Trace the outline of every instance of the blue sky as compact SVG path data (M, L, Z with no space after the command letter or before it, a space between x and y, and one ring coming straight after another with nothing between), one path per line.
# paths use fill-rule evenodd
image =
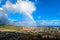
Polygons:
M60 0L39 0L37 4L37 10L34 15L39 16L41 16L41 18L39 19L36 17L34 18L37 20L60 20ZM37 14L38 15L36 15L36 14Z
M35 2L35 0L29 0L35 3L35 5L36 9L32 14L33 19L37 22L38 22L39 24L40 20L44 21L42 20L47 21L47 19L50 24L50 21L55 20L58 20L57 24L59 21L60 23L60 0L38 0ZM8 15L8 19L15 20L13 21L18 21L22 19L25 19L27 17L21 14L19 14L19 12L9 12L8 10L8 13L11 13ZM4 7L2 6L6 4L5 2L8 0L2 0L1 4L0 2L0 7ZM15 4L17 0L10 0L11 3ZM12 13L16 13L18 14L11 14ZM54 21L54 22L55 22L56 21ZM47 23L47 25L48 25L48 24Z

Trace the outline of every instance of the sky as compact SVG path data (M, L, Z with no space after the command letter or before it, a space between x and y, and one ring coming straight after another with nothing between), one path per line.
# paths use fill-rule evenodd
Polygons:
M0 2L0 10L2 8L4 9L2 11L6 12L8 16L7 18L9 21L13 21L14 23L11 23L11 24L14 24L15 23L17 25L18 22L20 26L22 22L23 25L27 25L28 24L28 25L32 25L33 22L33 25L38 25L38 26L41 26L42 25L42 26L46 26L47 25L48 26L48 25L51 25L51 26L60 26L60 0L26 0L21 2L21 1L17 1L17 0L0 0L1 2ZM22 5L21 5L22 4ZM29 24L28 23L29 23Z

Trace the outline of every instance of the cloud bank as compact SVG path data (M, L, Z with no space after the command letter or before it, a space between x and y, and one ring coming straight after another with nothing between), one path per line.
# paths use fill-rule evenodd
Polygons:
M4 8L12 10L15 9L13 10L17 10L23 13L31 13L36 10L35 4L34 3L30 1L25 1L19 0L15 3L17 4L13 4L9 1L7 1L5 5L2 7Z
M26 22L31 21L33 23L35 23L35 21L32 16L32 14L36 9L35 4L32 2L28 0L24 1L20 0L16 0L18 1L14 4L13 4L8 0L4 6L3 7L2 6L3 10L10 12L14 13L12 12L17 11L21 13L22 13L22 14L27 16L26 19L27 20L22 20ZM29 25L31 23L23 23L20 21L18 22L16 22L16 24L21 22L23 24L28 24ZM9 21L11 21L10 19ZM11 24L13 24L12 22ZM2 10L2 9L1 8L1 10ZM8 16L8 13L7 14Z
M42 26L60 26L60 20L41 20L37 22L37 25Z

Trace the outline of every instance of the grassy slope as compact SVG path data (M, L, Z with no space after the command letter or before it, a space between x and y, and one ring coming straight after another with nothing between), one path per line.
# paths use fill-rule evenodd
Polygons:
M0 31L3 31L1 32L5 31L16 32L20 32L29 31L33 30L33 28L27 27L18 26L8 25L0 25Z
M22 29L22 27L15 26L9 25L1 25L0 27L0 31L12 31L10 32L18 31Z

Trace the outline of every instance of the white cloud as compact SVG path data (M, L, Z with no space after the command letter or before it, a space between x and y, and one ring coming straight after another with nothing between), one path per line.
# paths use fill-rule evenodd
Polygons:
M13 20L13 25L23 26L30 27L36 27L36 24L31 22L30 23L26 22L20 22L22 21L18 22L14 22Z
M3 8L0 8L0 10L3 10Z
M24 2L19 2L21 3L17 4L21 6L17 6L22 10L19 11L26 13L31 13L36 10L35 9L34 3L30 2L28 2L22 1Z
M27 21L31 21L32 23L35 23L34 19L33 18L31 14L36 10L35 4L33 2L29 1L30 0L22 1L22 0L17 0L16 4L12 4L10 1L7 1L6 4L3 7L3 9L13 13L14 11L18 11L21 12L23 15L27 15L27 17L26 18L28 19L25 21L25 23L22 23L22 24L24 24L24 25L26 24L29 25L28 23L26 23ZM24 20L23 21L24 21ZM13 23L13 22L12 22ZM17 24L17 23L16 24ZM20 24L21 24L21 23Z
M36 10L35 4L34 3L30 1L26 1L18 0L16 4L13 4L9 1L8 0L4 6L4 8L6 8L8 10L17 10L26 15L34 22L35 22L31 14L34 13L32 12Z
M14 9L14 10L19 10L20 12L24 12L24 13L31 13L37 9L35 8L35 4L32 2L31 1L22 1L22 0L18 0L16 4L13 4L10 1L7 1L6 4L4 5L4 8L11 9L11 10ZM11 8L12 8L12 9Z
M50 26L48 25L53 26L60 26L60 20L40 20L40 22L39 20L37 24L41 26Z

